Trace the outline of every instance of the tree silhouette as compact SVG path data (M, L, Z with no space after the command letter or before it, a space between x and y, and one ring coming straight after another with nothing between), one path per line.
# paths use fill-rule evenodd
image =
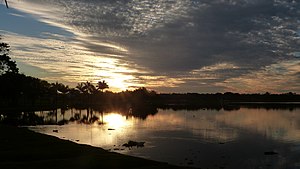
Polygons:
M80 93L88 94L92 94L96 92L97 91L95 86L90 82L86 81L88 82L82 82L77 84L76 89L77 89L81 92Z
M83 82L79 83L78 83L76 87L77 91L78 89L80 93L87 93L87 90Z
M6 43L0 43L0 75L7 73L18 73L19 71L19 69L18 69L15 61L12 61L8 54L9 52L9 48L10 46Z
M52 90L55 90L53 91L59 94L67 94L68 93L70 89L68 88L70 87L61 83L55 82L57 83L52 83L51 86Z
M88 81L84 83L84 86L89 94L92 94L96 92L97 91L95 86L90 82L89 83Z
M104 81L98 81L97 85L97 89L101 91L102 93L104 89L109 88L108 84L103 80Z

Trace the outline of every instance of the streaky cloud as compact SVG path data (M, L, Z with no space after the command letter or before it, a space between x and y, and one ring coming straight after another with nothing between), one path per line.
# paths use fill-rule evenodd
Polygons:
M293 0L230 0L226 1L220 0L142 0L126 0L122 1L112 0L90 1L70 0L25 0L21 1L12 0L11 6L19 11L31 14L39 21L72 33L72 38L67 38L73 45L80 46L85 58L76 54L71 57L71 48L50 48L57 51L67 51L65 55L58 56L78 60L78 65L84 65L81 70L77 69L75 77L81 77L79 73L90 72L89 76L110 78L111 73L100 73L112 68L121 77L126 77L123 82L129 86L147 86L160 91L176 91L180 92L189 91L203 92L228 91L254 92L250 86L257 85L259 91L299 91L299 71L287 67L286 63L294 68L297 61L300 43L299 26L300 2ZM260 79L275 79L276 85L250 81L257 75ZM282 74L273 72L276 65L285 70L288 78L284 79ZM53 61L45 58L45 69L56 70L51 66ZM59 40L68 35L60 34L52 34L50 38ZM105 66L112 63L100 63L104 59L116 61L112 64L117 67ZM45 47L35 44L32 48L43 51ZM129 71L118 70L118 65L133 70ZM79 63L83 60L93 60L86 64ZM37 65L31 61L28 61L31 65ZM284 87L287 82L291 87ZM22 57L26 58L24 50ZM165 86L162 81L170 86ZM102 66L97 66L98 62ZM130 84L131 80L135 84ZM243 89L243 85L248 87Z

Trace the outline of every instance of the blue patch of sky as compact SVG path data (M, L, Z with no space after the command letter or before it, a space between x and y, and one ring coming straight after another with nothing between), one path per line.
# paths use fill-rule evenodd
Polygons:
M62 28L56 27L40 21L36 18L31 15L17 10L12 8L7 9L4 5L0 5L0 30L14 33L19 34L25 36L40 38L46 38L45 33L55 34L64 36L69 37L73 37L74 35L73 33L66 30Z
M41 78L46 77L50 75L50 72L44 69L38 68L40 67L33 66L18 60L17 62L19 70L20 70L20 73L24 73L24 74L39 78Z

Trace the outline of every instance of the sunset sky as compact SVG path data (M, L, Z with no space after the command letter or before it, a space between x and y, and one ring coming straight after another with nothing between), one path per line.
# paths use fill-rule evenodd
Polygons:
M78 82L106 80L112 91L118 91L140 87L145 87L161 92L187 92L210 93L231 91L245 93L272 92L272 93L293 92L300 93L300 1L294 0L8 0L10 9L5 8L4 1L0 1L0 34L3 41L11 45L11 56L17 63L22 73L53 82L57 81L74 87Z

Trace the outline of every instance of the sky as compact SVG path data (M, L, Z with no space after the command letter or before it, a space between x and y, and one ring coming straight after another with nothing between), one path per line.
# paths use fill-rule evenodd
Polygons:
M300 1L292 0L84 0L8 0L10 9L6 9L4 2L0 2L0 34L3 41L9 43L11 47L11 56L17 63L22 73L33 76L52 82L60 82L74 87L77 83L88 81L95 83L100 80L105 80L113 91L131 90L141 86L160 92L181 92L213 93L220 92L261 93L267 92L276 93L295 92L300 94Z

